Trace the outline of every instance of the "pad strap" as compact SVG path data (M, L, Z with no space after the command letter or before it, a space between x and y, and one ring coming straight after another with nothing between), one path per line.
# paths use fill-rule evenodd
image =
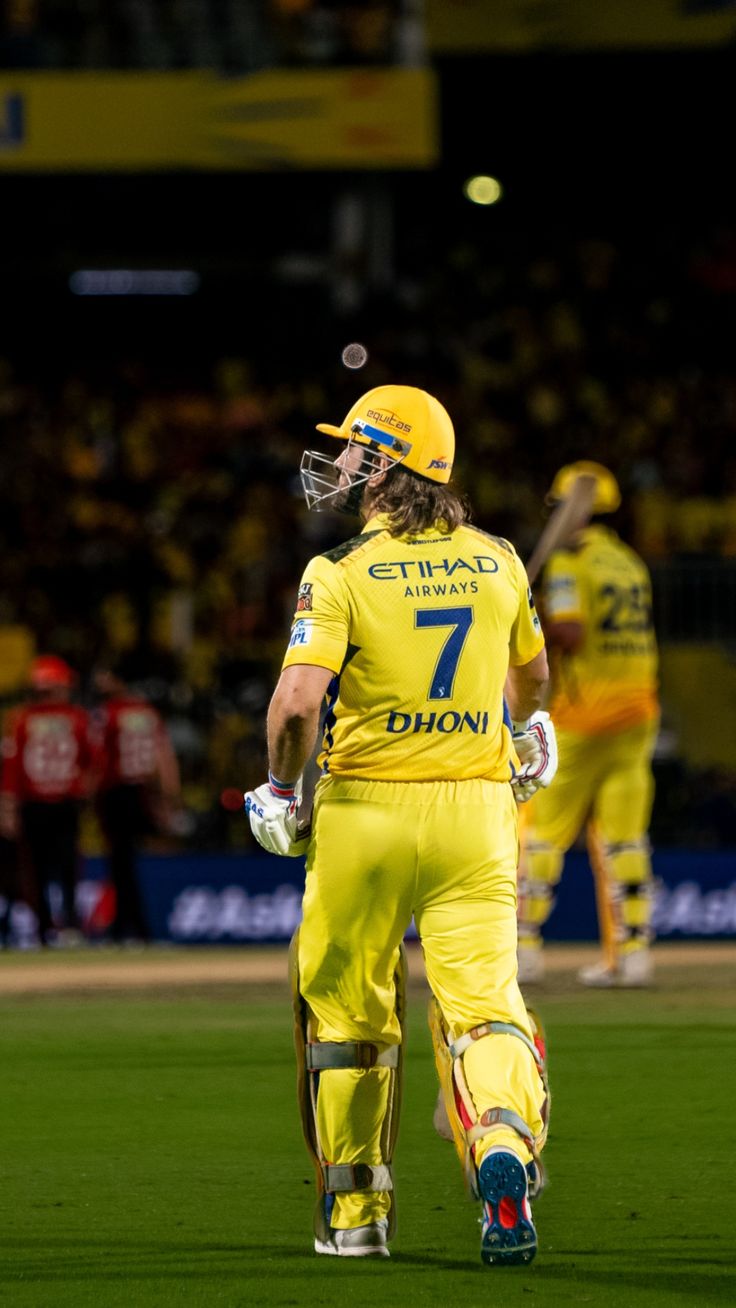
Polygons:
M534 1136L531 1130L521 1117L512 1110L497 1107L484 1111L475 1125L468 1129L466 1133L468 1142L471 1145L489 1133L489 1129L498 1126L507 1126L513 1129L524 1141L532 1153L534 1153Z
M614 857L619 854L631 852L642 852L648 855L651 851L651 845L648 837L644 837L635 840L615 843L611 842L602 842L604 854L610 857Z
M459 1058L471 1045L475 1041L491 1034L503 1034L512 1035L520 1039L527 1046L541 1072L543 1064L541 1055L534 1044L524 1032L514 1025L497 1021L493 1021L475 1027L448 1045L453 1059Z
M355 1163L357 1164L324 1164L322 1168L325 1189L328 1193L362 1191L367 1190L388 1192L394 1190L390 1166L382 1164Z
M496 1127L506 1126L514 1130L522 1139L531 1153L536 1170L529 1176L530 1186L529 1193L532 1198L536 1197L545 1186L547 1178L534 1135L522 1118L512 1110L496 1107L484 1111L475 1125L467 1129L466 1134L468 1146L471 1147Z
M377 1067L397 1068L399 1064L400 1048L398 1044L390 1046L381 1053L375 1044L367 1042L311 1042L306 1045L305 1054L306 1066L309 1071L316 1072L335 1069L360 1069L367 1070Z
M525 840L524 851L526 854L547 853L555 851L556 847L549 842L538 839L531 836Z

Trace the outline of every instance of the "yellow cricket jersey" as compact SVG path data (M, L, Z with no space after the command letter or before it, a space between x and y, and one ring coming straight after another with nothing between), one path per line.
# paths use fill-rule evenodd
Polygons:
M511 776L509 731L503 720L503 693L508 667L527 664L543 649L544 641L523 565L510 544L465 524L448 535L434 528L415 536L391 537L384 518L373 517L359 536L310 561L302 579L284 667L300 664L317 665L334 671L324 723L322 767L336 776L390 780L455 780L481 778L506 782Z
M553 692L550 711L556 726L578 732L594 734L618 731L657 716L657 650L652 618L650 577L644 562L611 529L595 524L581 532L574 547L551 555L543 576L542 599L545 612L551 621L581 623L584 629L583 645L575 654L556 657L553 662Z

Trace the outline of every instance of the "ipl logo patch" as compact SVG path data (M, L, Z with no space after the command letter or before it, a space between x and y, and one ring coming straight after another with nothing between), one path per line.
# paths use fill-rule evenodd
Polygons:
M291 633L289 644L289 649L299 646L305 646L311 642L312 628L312 623L308 620L299 618L294 624Z

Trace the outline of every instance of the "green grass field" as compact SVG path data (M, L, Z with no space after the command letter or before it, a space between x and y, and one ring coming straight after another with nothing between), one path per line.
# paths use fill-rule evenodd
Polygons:
M290 1010L286 987L229 985L103 994L85 991L0 997L0 1120L2 1132L0 1302L15 1306L202 1305L464 1305L637 1305L736 1303L736 1205L732 1180L734 1068L736 1064L735 967L665 970L655 992L589 994L560 978L535 1000L548 1025L553 1099L552 1128L546 1156L552 1184L534 1208L541 1241L537 1260L529 1269L486 1269L478 1259L477 1210L465 1196L454 1152L430 1127L435 1088L423 985L412 985L406 1092L396 1165L399 1229L390 1261L375 1263L316 1258L311 1251L312 1170L303 1147L295 1104Z

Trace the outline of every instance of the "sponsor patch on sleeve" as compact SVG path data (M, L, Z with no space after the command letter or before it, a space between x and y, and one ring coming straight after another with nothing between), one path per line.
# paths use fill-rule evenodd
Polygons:
M312 611L313 603L313 587L312 583L302 583L299 588L297 597L296 612Z
M528 602L533 626L536 631L541 631L541 624L536 609L531 587L528 587Z

